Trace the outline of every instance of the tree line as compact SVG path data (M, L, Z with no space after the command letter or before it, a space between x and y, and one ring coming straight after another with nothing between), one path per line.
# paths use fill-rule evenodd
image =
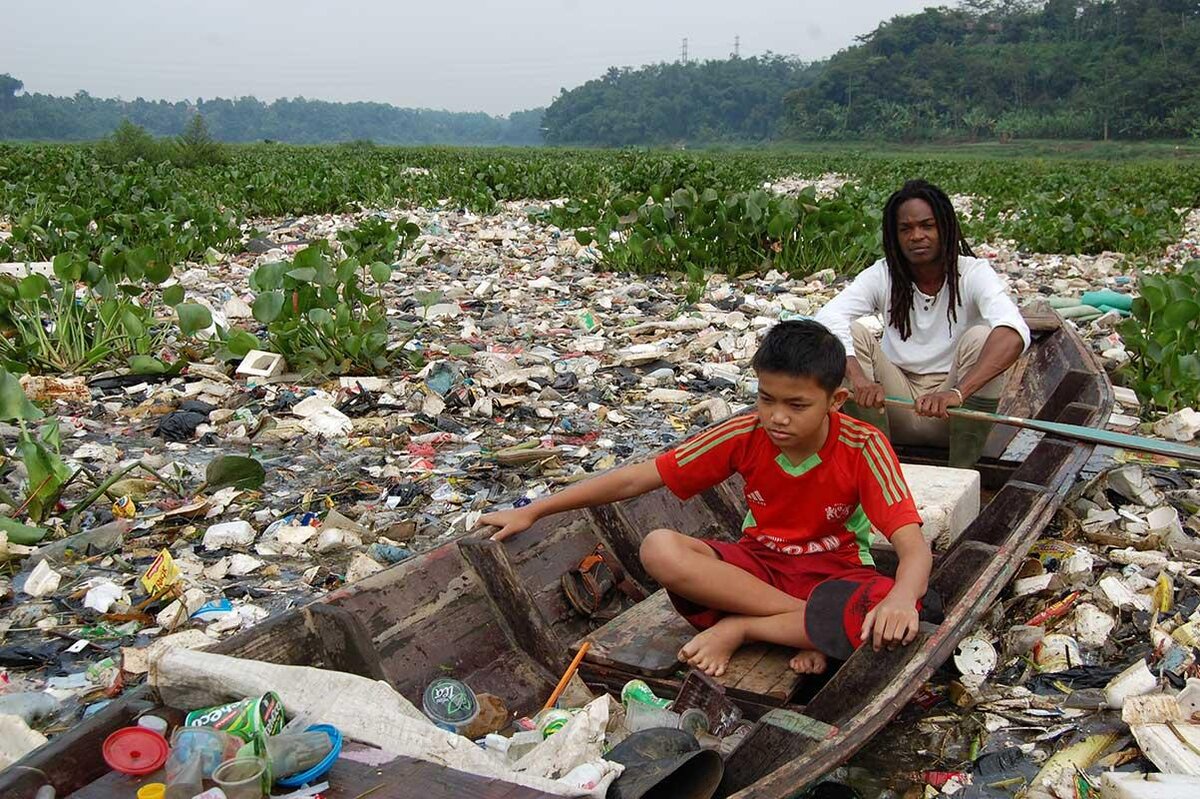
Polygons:
M893 140L1003 138L1137 139L1200 137L1200 7L1196 0L968 0L960 8L930 8L918 14L896 17L858 40L858 44L832 57L812 85L795 90L787 96L786 135L803 138L873 137Z
M546 140L551 143L615 145L794 139L959 140L994 138L1134 139L1200 137L1200 4L1193 0L967 0L958 8L935 8L890 19L826 61L807 65L781 57L651 65L636 70L611 68L606 75L559 95L545 111Z
M777 54L758 57L683 63L661 63L636 69L612 67L605 75L571 90L563 90L546 110L544 120L546 141L550 144L616 146L639 145L667 145L689 142L758 142L778 137L784 117L784 100L788 93L809 83L816 75L812 66Z
M159 137L182 135L192 116L202 114L214 139L231 142L268 140L301 144L368 140L383 144L541 145L542 108L515 112L503 118L480 113L404 108L373 102L338 103L301 98L281 99L267 103L252 97L187 101L102 99L81 91L69 98L40 94L20 94L23 82L7 74L0 74L0 138L72 141L97 140L111 133L124 119Z

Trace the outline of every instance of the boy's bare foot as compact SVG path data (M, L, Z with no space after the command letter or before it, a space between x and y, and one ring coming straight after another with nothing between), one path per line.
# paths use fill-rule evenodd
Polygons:
M827 657L819 651L813 650L801 650L790 660L789 665L792 670L802 674L821 674L827 667Z
M726 617L712 627L699 633L683 646L678 655L680 660L711 676L718 677L724 673L731 657L744 641L745 634L740 620L734 617Z

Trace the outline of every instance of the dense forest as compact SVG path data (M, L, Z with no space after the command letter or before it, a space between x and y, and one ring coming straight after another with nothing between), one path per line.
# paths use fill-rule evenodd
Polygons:
M684 142L759 142L776 137L785 112L784 97L811 82L817 73L808 65L782 56L769 55L762 57L682 63L662 63L635 70L610 68L606 74L574 89L562 91L545 111L546 142L552 144L619 146L669 144Z
M1000 137L1005 138L1200 138L1200 4L1194 0L1051 0L1042 3L1017 0L969 0L957 9L938 8L888 21L828 61L816 82L788 96L786 133L797 137L905 139Z
M158 136L173 136L182 133L192 115L202 114L213 137L227 142L267 140L307 143L365 140L393 144L540 145L542 109L517 112L502 118L486 114L398 108L384 103L338 103L296 98L265 103L252 97L169 102L165 101L99 99L81 91L69 98L38 94L20 94L22 81L0 73L0 139L92 140L107 136L124 118Z
M1002 138L1200 138L1200 4L1194 0L969 0L957 8L930 8L919 14L895 17L827 61L807 66L781 58L659 64L636 70L611 70L602 78L561 94L545 111L546 138L549 143L620 145L808 138L896 140Z

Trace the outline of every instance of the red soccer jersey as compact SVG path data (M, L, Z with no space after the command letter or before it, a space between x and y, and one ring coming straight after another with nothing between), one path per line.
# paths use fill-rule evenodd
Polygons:
M684 500L738 473L745 479L744 491L749 509L743 523L742 534L771 549L789 554L837 552L854 564L873 565L870 550L872 525L889 538L900 526L922 522L895 455L885 436L876 428L833 411L826 440L820 451L799 464L792 464L761 427L757 414L737 416L691 439L656 459L656 466L667 488Z

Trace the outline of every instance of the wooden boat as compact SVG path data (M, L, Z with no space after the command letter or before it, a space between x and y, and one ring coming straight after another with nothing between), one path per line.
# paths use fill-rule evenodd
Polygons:
M216 652L252 659L341 670L383 679L414 701L432 678L449 673L503 699L510 709L530 714L539 709L582 639L593 643L580 671L592 687L619 688L630 677L641 676L664 696L679 691L681 675L673 654L689 630L673 615L636 558L640 541L649 530L666 526L697 536L729 537L739 529L743 511L739 486L728 483L683 504L665 490L611 506L552 517L502 545L474 535L460 538L265 622L214 646ZM830 675L807 681L787 670L787 651L760 645L741 649L722 681L727 693L757 725L728 757L718 797L792 797L846 759L889 722L956 647L1000 593L1062 501L1093 447L1046 436L1019 463L1000 458L1014 432L997 428L980 469L989 500L977 518L947 551L937 553L932 582L945 598L945 620L935 628L924 627L913 645L879 653L863 647ZM1112 390L1097 360L1072 330L1064 327L1042 332L1018 365L1001 409L1009 414L1102 427L1112 407ZM104 738L156 702L151 690L143 685L0 773L0 796L25 799L48 780L63 797L116 796L99 749ZM369 772L334 771L332 796L353 796L375 785L372 797L539 797L539 792L403 758ZM603 625L582 617L566 603L559 579L602 543L649 597ZM935 458L936 452L900 452L905 461ZM886 572L895 562L879 552L879 567Z

